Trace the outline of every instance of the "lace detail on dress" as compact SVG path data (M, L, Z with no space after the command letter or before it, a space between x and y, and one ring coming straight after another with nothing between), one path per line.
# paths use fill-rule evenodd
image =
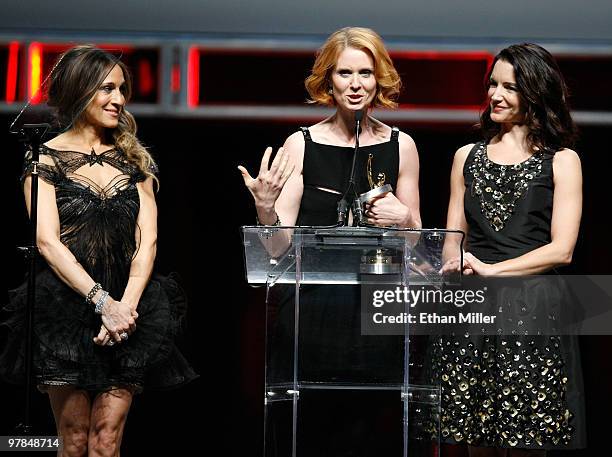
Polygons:
M138 239L139 228L136 222L140 204L136 183L141 181L146 177L139 169L127 161L124 152L115 148L109 149L98 154L64 150L57 150L41 145L41 154L52 159L53 164L42 164L38 166L40 177L54 186L60 225L60 240L68 247L88 273L104 286L113 296L122 292L128 277L130 264L138 249L135 234ZM84 174L88 169L93 166L111 166L117 173L106 183L99 183ZM30 174L33 167L30 154L26 154L23 177Z
M516 203L527 191L529 181L540 174L542 170L543 155L539 150L526 160L520 163L512 165L502 165L492 162L486 154L486 142L480 142L477 148L468 169L474 178L471 187L471 194L478 197L482 213L496 232L502 230L514 212Z
M165 277L153 274L138 301L138 328L125 343L111 347L96 345L93 341L101 326L100 318L82 297L61 280L45 263L41 262L36 281L34 335L32 347L34 376L43 391L51 385L71 385L81 389L105 391L121 386L139 391L142 386L164 388L178 386L197 377L175 345L175 339L182 329L186 308L185 294L173 276ZM114 148L91 156L87 153L55 150L42 145L40 152L45 162L38 165L39 176L54 188L60 227L60 239L88 274L116 299L120 299L128 282L131 263L139 248L140 230L137 223L140 204L137 183L146 179L145 174L127 161L123 152ZM4 309L8 317L0 322L0 376L12 382L25 383L25 359L27 282L9 293L10 303ZM25 157L23 178L31 174L33 167L30 154ZM6 341L1 337L8 334Z

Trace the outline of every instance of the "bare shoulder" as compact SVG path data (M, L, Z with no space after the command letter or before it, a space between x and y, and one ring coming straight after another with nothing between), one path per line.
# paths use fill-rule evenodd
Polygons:
M457 157L461 158L465 160L475 145L475 143L471 143L463 146L458 149L455 153L455 157Z
M303 149L304 143L304 134L300 131L296 131L288 137L286 139L283 146L284 149L290 149L299 148Z
M65 132L56 136L45 143L45 147L46 146L52 149L60 151L67 150L74 150L78 148L71 139L66 132Z
M417 153L416 143L411 136L400 130L398 140L400 148L400 151Z
M465 145L461 147L455 152L454 157L453 166L461 167L459 168L462 169L469 154L475 145L474 143L470 143Z
M303 156L304 146L305 144L304 135L301 131L297 131L290 135L285 141L283 145L283 149L293 157L299 158Z
M558 151L554 154L553 163L553 167L580 167L581 162L578 153L571 149L565 148Z
M66 149L67 144L65 140L65 133L63 133L56 136L45 143L45 145L49 147L49 148L58 149Z
M137 182L137 187L140 189L148 196L154 197L154 184L153 186L154 181L152 177L149 176L144 180L138 183Z
M283 145L283 148L288 155L289 153L290 160L295 166L297 171L301 172L303 162L305 142L304 135L301 131L297 131L290 135L285 141Z
M400 130L398 138L399 147L400 167L402 169L408 167L416 172L418 171L419 165L419 157L417 149L416 144L410 135L409 135L401 131Z
M566 148L558 151L554 154L552 166L553 170L553 177L555 185L556 186L560 184L579 185L582 181L582 172L580 159L577 153L573 150Z
M334 138L332 130L332 126L331 117L329 117L307 128L313 141L331 144L334 144Z
M70 149L64 138L64 133L59 135L44 143L44 147L45 146L55 151L60 151ZM54 159L52 158L50 154L46 154L41 151L40 159L39 159L41 163L52 166L55 165ZM57 154L57 152L52 152L53 155Z
M53 159L49 154L45 154L41 152L40 156L39 157L39 162L48 166L53 167L56 165L54 160Z

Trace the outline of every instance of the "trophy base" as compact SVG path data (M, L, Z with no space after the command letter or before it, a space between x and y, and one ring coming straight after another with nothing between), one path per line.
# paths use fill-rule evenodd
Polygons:
M374 253L361 256L360 273L379 275L388 274L396 274L400 273L400 263L394 262L394 258L383 249L377 249Z
M398 264L360 264L360 273L365 274L379 275L398 274L400 273L400 269Z

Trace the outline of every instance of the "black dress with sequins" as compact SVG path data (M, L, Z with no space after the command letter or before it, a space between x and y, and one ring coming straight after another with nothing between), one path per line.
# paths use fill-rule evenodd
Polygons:
M185 296L174 275L166 277L154 274L145 289L138 304L137 328L128 340L113 346L98 346L92 341L101 328L101 318L85 300L68 286L41 259L37 269L33 351L35 380L41 388L51 385L69 385L93 391L104 390L125 386L138 390L142 388L168 388L184 384L197 377L174 343L180 332L186 308ZM137 220L140 204L137 184L147 177L129 162L120 149L111 149L99 154L55 150L43 145L39 153L53 160L53 165L38 164L39 177L54 186L59 217L61 242L68 248L88 274L116 299L120 299L127 284L131 262L138 250L137 239L139 231ZM2 343L0 357L0 375L9 382L23 383L25 376L25 309L27 294L27 283L10 292L10 302L4 309L8 317L2 323ZM80 168L97 165L114 167L118 174L103 188L78 172ZM32 173L32 161L26 156L23 178Z
M468 335L443 338L432 359L436 381L440 383L442 396L441 425L442 438L445 442L506 448L561 449L581 448L585 446L585 436L583 387L577 338L568 336L532 336L520 330L517 334L488 335ZM467 250L486 263L495 263L520 256L551 241L551 222L554 192L552 163L553 155L539 150L524 162L513 165L498 165L488 158L486 143L480 142L473 147L466 160L463 172L465 184L464 209L468 225ZM542 313L537 307L547 306L547 300L558 300L560 296L557 279L550 280L536 280L521 287L503 290L504 303L522 302L526 320L530 313Z

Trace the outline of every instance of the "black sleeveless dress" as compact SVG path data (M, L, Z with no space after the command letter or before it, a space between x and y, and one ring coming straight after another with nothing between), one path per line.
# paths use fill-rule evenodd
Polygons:
M333 382L349 380L369 379L373 372L383 376L385 368L393 363L388 359L401 355L380 349L388 348L391 338L372 336L364 339L361 333L360 310L360 288L348 285L301 286L301 311L300 320L304 330L301 335L300 349L309 356L301 359L302 374L306 379L311 375ZM354 148L322 144L313 141L307 128L303 128L305 143L303 166L303 177L304 189L296 225L333 225L337 220L337 204L349 183ZM389 141L359 148L356 160L356 176L355 181L357 192L362 193L370 190L367 177L367 162L371 155L372 176L384 173L389 184L396 188L399 169L399 129L393 128ZM401 359L397 358L397 365L401 366Z
M181 328L186 306L185 294L172 275L165 277L153 275L138 303L137 329L125 342L111 346L98 346L92 341L101 328L101 319L83 297L68 287L41 259L37 267L33 355L36 380L41 389L50 385L69 385L88 390L98 391L121 387L131 387L137 391L143 388L167 388L187 383L197 376L174 344ZM90 276L117 300L121 298L129 277L130 265L138 249L135 236L138 232L137 220L140 203L136 184L147 177L129 162L120 149L111 149L98 154L56 150L43 145L39 153L53 159L53 165L38 164L39 178L54 186L60 223L60 239ZM0 355L0 375L9 382L23 383L25 378L25 314L27 282L10 292L10 301L4 310L9 316L2 323L3 344ZM77 172L82 166L111 165L120 173L104 189ZM26 155L23 178L32 173L31 157Z
M303 162L303 182L304 188L296 225L303 226L314 226L334 225L337 220L337 204L348 185L350 177L354 148L317 143L312 140L308 128L303 127L302 131L305 139L305 146ZM399 132L398 128L393 128L390 141L359 148L355 166L356 170L356 189L359 194L370 190L367 174L367 162L370 155L372 156L372 175L376 176L380 173L384 173L386 177L386 182L396 188L399 169Z
M385 369L391 364L401 369L402 340L384 336L362 337L360 315L360 288L352 285L301 285L300 290L300 306L299 377L301 381L320 383L371 382L376 375L381 382L390 375ZM300 413L298 438L299 454L307 457L327 455L351 455L358 448L362 456L393 455L401 444L380 439L388 435L388 408L380 404L381 394L349 390L342 391L310 390L304 389L300 393ZM296 225L305 226L328 226L337 223L337 204L349 183L354 148L323 144L313 141L307 128L302 128L305 140L303 164L303 193ZM270 346L273 350L268 361L267 383L292 381L294 287L276 286L270 290L279 295L278 313L273 318ZM360 147L356 160L356 189L359 194L370 190L367 177L367 160L372 155L372 174L385 173L386 179L396 190L399 167L399 129L393 128L389 142ZM269 430L278 456L290 455L291 442L282 440L291 436L291 430L280 431L288 419L285 415L275 420L272 409L267 416L270 425Z
M485 336L443 337L432 360L442 393L441 429L443 440L450 443L465 443L473 445L511 448L562 449L581 448L585 446L585 436L583 387L577 338L568 336L533 336L528 332ZM517 257L549 243L553 202L553 155L539 150L524 162L513 165L499 165L488 159L486 143L480 142L473 147L466 160L463 172L465 185L464 203L465 215L469 228L466 250L486 263L494 263ZM523 286L498 291L496 303L502 306L518 303L521 308L513 311L512 315L519 316L517 330L525 322L545 315L554 320L553 313L543 312L542 308L563 302L563 283L553 271L548 276L522 281ZM550 322L541 325L555 325Z
M363 373L367 365L372 362L358 342L362 340L360 333L360 292L358 287L342 285L302 285L300 291L302 305L300 319L303 328L300 348L310 356L301 358L303 375L307 377L311 375L322 376L331 381L337 381ZM323 226L334 225L337 221L337 204L349 184L354 148L324 144L313 141L307 127L301 127L305 142L303 162L303 191L296 226ZM359 148L356 160L355 190L360 193L370 190L367 177L367 158L372 157L372 176L385 172L386 182L396 188L399 169L399 130L393 127L389 141ZM275 336L278 340L272 344L278 348L289 348L293 332L293 289L276 287L281 305ZM291 365L291 352L281 352L273 354L272 366L277 367ZM379 364L384 364L386 360L379 359ZM384 338L370 337L375 340ZM348 351L342 348L353 348Z

